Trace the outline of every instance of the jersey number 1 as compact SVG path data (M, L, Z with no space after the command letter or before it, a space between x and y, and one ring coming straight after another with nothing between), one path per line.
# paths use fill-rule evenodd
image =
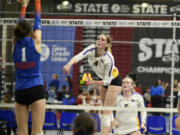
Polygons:
M22 62L26 62L26 48L24 48L26 47L22 48Z

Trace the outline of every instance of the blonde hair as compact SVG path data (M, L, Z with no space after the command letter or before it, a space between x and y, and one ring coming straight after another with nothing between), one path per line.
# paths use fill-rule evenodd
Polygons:
M133 86L132 92L133 91L135 91L134 87L135 88L136 87L136 83L135 82L131 77L126 77L122 80L126 79L130 79Z
M112 46L112 37L111 39L110 35L103 34L106 36L108 46L105 50L112 54L111 48Z
M58 79L58 74L54 73L53 76L54 78Z

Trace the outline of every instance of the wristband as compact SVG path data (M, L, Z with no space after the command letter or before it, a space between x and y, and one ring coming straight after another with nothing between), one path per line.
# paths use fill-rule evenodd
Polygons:
M41 1L39 0L35 0L35 18L33 30L36 31L34 30L40 29L41 31Z
M23 6L21 9L19 20L20 21L24 20L25 18L26 10L26 6Z

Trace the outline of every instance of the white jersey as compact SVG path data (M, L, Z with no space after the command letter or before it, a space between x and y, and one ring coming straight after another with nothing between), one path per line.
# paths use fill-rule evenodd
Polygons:
M114 57L107 51L104 55L97 57L95 57L96 50L96 46L94 45L95 44L91 45L86 48L81 52L75 56L76 62L76 63L83 59L87 57L88 58L88 62L90 66L100 79L101 78L104 82L104 86L106 86L110 85L110 84L113 78L114 79L118 74L118 69L115 67L114 62Z
M136 131L140 129L140 126L138 118L138 112L136 111L123 110L121 111L117 111L116 114L116 118L119 122L120 123L120 127L116 127L114 128L114 132L118 134L130 134L132 132ZM142 96L138 93L137 92L133 92L132 98L126 99L121 95L123 94L119 94L117 97L116 103L116 107L122 107L135 108L135 109L140 108L145 108L144 104L144 100ZM147 112L141 112L141 121L145 123L146 123Z

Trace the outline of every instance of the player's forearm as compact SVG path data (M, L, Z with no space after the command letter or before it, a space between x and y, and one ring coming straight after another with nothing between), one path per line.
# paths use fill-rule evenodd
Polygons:
M104 86L104 82L102 81L91 80L90 83L91 84L97 85Z
M41 29L41 0L35 0L35 18L34 25L33 29L34 31L39 29L40 31Z
M74 57L66 64L69 66L73 66L76 62L76 58Z
M19 21L21 21L25 19L26 14L26 10L27 4L22 4L21 11L20 12Z
M147 112L143 111L142 113L141 111L141 124L145 124L144 125L146 124Z

